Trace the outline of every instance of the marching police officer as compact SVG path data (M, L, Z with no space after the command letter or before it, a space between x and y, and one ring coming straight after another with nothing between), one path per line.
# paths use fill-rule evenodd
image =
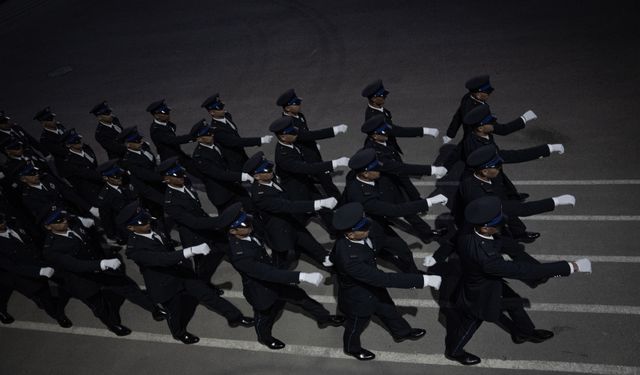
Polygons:
M275 267L271 258L267 253L261 241L251 235L253 230L252 223L252 216L242 211L240 205L236 204L230 207L221 215L223 223L228 228L230 249L229 258L233 266L242 276L243 284L243 294L254 309L255 325L258 341L272 350L278 350L285 347L285 343L272 336L272 328L275 321L287 302L294 304L311 314L321 328L328 326L342 326L345 317L330 314L328 310L310 296L295 284L306 282L315 286L319 286L323 278L322 274L317 272L309 273L285 270Z
M81 300L91 308L94 313L107 327L111 331L120 337L130 334L131 330L121 324L119 310L125 298L135 304L152 313L154 320L159 321L165 319L167 315L166 311L156 306L145 292L141 290L135 282L125 274L121 267L122 263L118 258L110 258L106 259L98 247L90 243L87 233L84 228L86 223L78 223L75 218L59 208L53 206L44 212L42 222L48 232L43 251L44 258L58 271L63 271L64 285L73 296Z
M217 93L207 98L201 105L209 114L212 119L210 125L216 129L216 142L222 153L229 165L230 170L241 171L243 164L249 159L244 147L257 147L271 142L273 138L272 134L259 137L241 137L237 126L229 112L225 111L225 104L221 99L220 95Z
M217 136L220 132L219 128L212 127L204 119L196 123L192 128L191 133L196 138L198 145L195 149L192 156L194 163L202 175L206 190L207 196L212 203L217 207L218 212L222 212L225 208L234 203L241 202L246 211L251 211L250 199L248 192L241 184L243 182L253 182L253 178L249 174L242 172L242 169L232 169L217 141Z
M381 247L383 251L379 255L392 263L404 272L418 272L411 253L406 243L391 227L390 218L412 215L425 211L435 204L447 204L447 198L441 194L425 199L397 202L390 195L394 194L395 190L389 190L390 184L382 184L378 182L382 171L386 171L386 167L378 159L374 149L368 148L358 151L349 162L349 166L352 170L347 176L346 186L343 195L345 202L358 202L362 204L365 211L380 228L386 239Z
M66 128L59 122L55 120L56 114L52 112L51 108L48 106L38 111L33 118L42 124L42 130L40 138L40 145L45 152L53 156L56 166L59 167L62 163L67 153L67 149L62 140L62 136Z
M429 285L438 290L441 282L440 276L430 276L417 273L385 273L377 268L376 259L376 250L378 245L374 239L368 237L372 221L365 216L363 207L358 201L342 205L335 213L333 223L335 228L344 234L337 239L331 258L334 263L338 276L338 308L347 315L343 337L343 351L359 360L371 360L375 358L375 354L361 347L360 337L373 315L380 318L391 333L396 342L419 339L426 334L426 329L412 328L397 309L386 288L390 287L401 288L422 288Z
M66 130L62 136L62 141L69 150L65 156L63 164L58 167L60 175L68 180L71 184L76 192L86 201L95 207L99 204L97 197L103 183L102 178L96 170L98 163L96 155L92 148L88 145L82 142L82 136L73 129Z
M112 110L105 100L94 106L89 112L89 113L94 115L98 121L98 124L95 131L95 139L107 153L108 159L119 159L123 157L126 151L124 144L117 139L122 132L123 129L118 118L114 116Z
M403 153L397 142L397 137L421 137L426 136L437 137L439 133L438 129L425 127L402 127L393 123L392 118L391 111L384 107L389 91L385 89L382 80L378 79L365 87L360 94L368 100L368 105L365 111L365 122L372 117L380 114L384 115L386 121L391 127L389 134L387 143L401 154Z
M40 144L38 140L37 140L16 123L10 122L11 118L7 116L4 110L0 110L0 144L4 144L9 139L17 139L23 144L25 148L35 152L38 157L45 158L50 157L50 155Z
M251 188L251 194L254 205L260 219L261 228L264 229L267 245L274 250L273 257L277 267L287 269L297 257L297 253L301 251L308 255L317 262L327 267L332 265L328 259L328 253L324 248L311 234L306 228L305 224L294 217L293 214L305 214L323 209L333 209L337 204L337 200L332 197L313 201L292 200L286 190L273 180L273 163L264 158L264 153L260 151L252 156L245 164L243 170L252 176L255 180Z
M486 196L473 201L465 208L465 220L474 226L473 232L460 237L457 247L462 269L461 285L456 296L458 309L447 311L447 333L445 341L445 357L465 365L474 365L480 362L480 358L463 349L483 321L498 323L509 331L514 342L518 344L527 341L538 343L553 338L553 332L536 328L523 307L524 300L505 282L504 278L524 280L535 280L559 276L568 276L575 272L591 272L591 263L587 258L574 261L563 261L541 264L505 260L501 255L500 244L493 236L498 233L504 220L500 198L493 196Z
M320 147L315 140L319 140L334 137L342 133L346 133L348 126L343 124L321 129L313 130L309 129L307 120L301 111L302 99L297 96L294 89L289 89L278 97L276 104L281 107L283 111L282 115L292 117L294 126L298 128L298 135L295 144L301 151L306 162L322 162L323 160L320 151ZM322 187L326 195L339 199L340 195L340 191L335 185L332 180L331 171L327 171L323 173L314 175Z
M487 102L494 89L491 84L489 75L481 75L470 79L464 84L468 91L462 98L459 106L453 116L445 136L443 136L443 142L447 143L456 137L458 131L461 126L463 127L463 139L472 131L471 127L464 123L465 116L473 109L479 106L489 106ZM506 124L493 123L494 129L492 134L501 135L507 135L513 132L524 128L527 122L537 119L537 115L533 111L529 110L520 117Z
M195 309L195 304L191 304L191 299L226 318L230 326L235 327L239 326L250 327L255 323L252 318L244 316L233 304L222 298L206 284L198 278L189 259L197 255L206 255L210 250L205 243L178 251L175 251L170 242L161 232L155 232L151 225L151 217L147 211L140 207L137 202L133 202L122 209L117 220L129 232L126 251L127 257L136 262L144 278L146 287L150 297L154 302L162 305L168 312L167 322L174 338L186 344L192 344L198 342L199 338L186 330L189 321Z

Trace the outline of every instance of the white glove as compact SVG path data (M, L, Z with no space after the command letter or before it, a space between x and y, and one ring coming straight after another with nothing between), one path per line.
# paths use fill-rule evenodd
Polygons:
M83 226L86 228L90 228L95 225L95 223L94 219L91 218L79 217L78 218Z
M322 281L324 277L321 273L317 272L310 273L300 272L299 277L299 281L302 282L306 282L315 286L318 287Z
M436 204L439 204L446 205L448 201L448 198L442 194L438 194L438 195L426 199L427 202L429 207L431 207Z
M575 196L567 194L555 197L552 198L556 207L562 205L568 205L575 206L576 200Z
M183 250L183 254L185 258L189 258L195 255L208 255L211 250L209 246L205 243L202 243L202 244L190 247L187 248Z
M121 263L119 259L115 258L110 258L112 259L107 259L100 261L100 268L104 271L108 269L112 269L115 270L120 267Z
M248 182L252 183L254 182L254 178L250 175L248 173L244 173L244 171L241 175L241 181L244 182Z
M329 258L329 255L326 255L322 264L325 267L332 267L333 265L333 264Z
M528 110L521 116L520 117L525 123L537 119L537 115L531 110Z
M333 169L335 169L342 166L344 167L348 167L349 159L348 157L340 157L340 158L333 160L332 161L332 165Z
M273 137L273 135L267 135L260 137L261 143L261 145L270 143L272 141Z
M577 260L576 259L575 264L577 264L578 268L577 270L574 270L574 272L586 272L591 273L592 271L591 262L590 260L586 258L582 258L582 259Z
M326 208L331 209L335 208L338 202L335 197L329 197L331 198L327 198L314 201L314 209L317 211L321 209L322 208Z
M561 144L548 144L548 146L550 153L557 152L562 155L565 151L564 146Z
M99 217L99 209L96 207L91 207L89 211L90 211L91 215L92 215L97 218Z
M334 136L342 133L346 133L348 128L349 127L345 124L340 124L332 127L334 134Z
M445 167L437 166L431 166L431 175L436 177L436 179L439 179L445 176L448 172L448 171Z
M51 278L55 272L55 271L53 268L49 267L44 267L40 269L39 274L39 275L44 277Z
M442 280L441 276L435 275L423 275L424 285L424 287L430 286L435 289L439 290Z
M436 261L434 257L430 255L425 257L423 262L423 266L428 267L426 268L431 267L436 264Z
M452 138L451 138L447 136L443 136L442 138L443 142L443 144L446 144L452 141Z
M439 130L435 128L423 127L423 135L426 136L431 136L435 138L438 137L439 133Z

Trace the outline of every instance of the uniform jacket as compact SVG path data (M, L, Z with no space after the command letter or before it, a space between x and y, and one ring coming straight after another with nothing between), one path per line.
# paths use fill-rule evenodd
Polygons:
M195 149L192 156L195 165L204 177L203 181L205 185L208 197L214 205L221 205L229 201L235 196L248 196L247 191L241 186L241 169L232 170L225 157L214 148L209 148L200 144ZM221 152L223 149L218 146Z
M20 140L24 144L25 148L29 148L36 151L39 155L45 157L50 154L38 141L21 127L17 125L12 125L9 131L0 130L0 144L2 144L7 140L11 138L16 138Z
M313 200L319 192L315 186L313 175L324 173L333 170L332 161L320 162L307 162L304 157L301 150L294 145L293 149L277 142L275 156L276 172L284 188L289 192L290 196L293 200Z
M40 189L23 184L21 190L22 202L34 218L38 217L44 208L54 205L65 208L82 216L90 215L89 212L91 205L87 202L71 188L67 186L61 186L50 177L46 175L41 175L40 179L44 189Z
M332 127L314 130L310 130L304 114L300 113L299 112L298 117L292 117L294 125L298 128L299 133L295 144L302 152L306 161L309 162L321 162L322 160L321 154L317 144L315 141L334 137L335 135ZM284 112L282 116L287 116Z
M122 167L130 172L139 182L151 187L163 193L166 187L163 183L163 177L155 171L156 165L156 157L151 150L148 144L144 142L142 149L139 154L128 149L127 151L122 159Z
M184 280L197 278L190 260L184 258L183 251L176 251L172 248L168 239L157 233L162 239L163 243L157 240L147 238L143 236L134 234L130 234L128 239L126 253L127 257L132 260L137 264L144 279L150 298L156 303L163 303L170 299L184 289Z
M123 157L126 151L126 147L123 142L118 142L117 137L121 134L122 128L119 119L114 117L112 121L112 126L120 129L120 132L108 126L98 123L94 135L96 140L107 153L109 160L114 159L119 159Z
M83 149L84 153L92 158L92 161L83 156L68 151L63 163L59 168L60 175L70 182L74 189L82 198L93 206L97 206L97 196L103 184L103 180L101 174L96 170L98 163L97 158L90 146L84 144Z
M498 320L501 308L504 304L511 303L502 299L503 278L534 281L555 276L569 276L570 268L567 262L562 261L542 264L504 260L500 253L501 244L499 240L492 240L484 238L475 233L471 233L460 237L458 244L457 251L460 258L462 270L461 286L457 303L479 319L486 321L494 322Z
M48 288L47 279L40 276L40 269L47 266L45 262L41 259L41 255L29 238L25 231L21 230L16 230L21 239L19 240L13 237L7 238L0 236L0 284L14 288L29 297L43 288Z
M223 155L227 161L231 170L241 171L244 164L248 159L244 147L261 146L261 137L241 137L234 122L230 113L225 113L225 117L226 121L222 120L212 119L211 126L216 128L215 141L221 149ZM227 123L227 121L233 124L233 127Z
M393 123L391 113L388 109L384 108L382 112L367 106L365 113L365 121L372 117L380 114L384 114L387 123L392 126L387 142L390 146L394 148L402 155L402 151L397 142L397 137L423 137L424 133L422 127L402 127Z
M463 122L464 117L474 108L481 105L489 105L486 103L478 100L472 97L471 93L466 93L461 100L460 105L454 114L446 133L448 137L455 138L460 127L463 126L463 140L472 130L469 125L465 125ZM494 134L499 135L507 135L524 128L526 123L520 118L518 118L506 124L496 123L494 125Z
M243 294L252 307L257 310L265 310L272 306L278 298L278 291L281 287L281 284L290 285L294 285L299 283L299 272L284 270L275 267L271 258L267 253L264 247L253 236L251 241L247 241L239 239L234 236L229 236L229 259L233 266L241 274L243 285Z
M370 316L375 312L377 303L394 304L386 288L390 287L399 288L422 288L424 283L422 274L386 273L378 269L374 249L365 244L353 242L342 236L336 242L331 258L338 275L338 282L339 286L338 297L339 308L348 315L361 316ZM371 239L371 242L375 249L375 240Z
M47 153L53 155L56 161L56 165L59 165L63 161L65 156L68 151L62 140L62 134L59 134L43 129L40 138L40 144L42 149ZM64 127L62 125L58 125L58 129L64 131Z
M189 157L181 150L180 145L191 142L193 138L190 134L181 135L181 136L176 135L176 125L170 121L166 125L162 125L154 121L151 125L150 132L151 139L156 147L159 156L162 161L174 156L183 157Z

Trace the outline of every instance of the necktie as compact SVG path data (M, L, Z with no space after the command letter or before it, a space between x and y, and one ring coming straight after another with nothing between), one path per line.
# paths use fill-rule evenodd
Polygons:
M233 130L237 130L236 126L231 122L227 119L225 117L225 121Z
M83 155L89 162L93 164L95 160L95 159L90 156L87 152L84 152L84 155Z
M281 187L274 182L272 184L273 187L282 192L284 190Z
M72 230L69 230L68 235L69 233L68 237L71 238L72 238L73 235L76 239L82 240L82 238L79 234Z

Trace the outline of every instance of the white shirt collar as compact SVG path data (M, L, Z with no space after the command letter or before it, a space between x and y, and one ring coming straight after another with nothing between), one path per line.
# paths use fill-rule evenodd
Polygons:
M294 149L294 145L292 144L287 144L283 143L280 141L278 141L278 143L284 146L289 148Z
M371 104L368 104L369 107L375 110L380 112L384 112L384 107L380 107L380 108L372 106Z
M56 129L54 130L44 127L43 128L44 130L55 134L61 134L57 131L60 129Z
M153 236L156 235L158 235L153 231L152 231L148 233L136 233L134 232L135 235L137 235L150 239L154 240Z
M386 142L378 141L376 140L375 142L379 144L384 145L386 147L387 147L387 143Z
M301 117L298 115L289 114L285 112L283 112L283 115L290 117L296 118L297 119Z
M375 186L375 181L367 181L362 179L358 176L356 176L356 179L361 182L367 184L371 186Z
M492 184L491 180L487 181L486 181L483 179L479 177L474 173L473 176L480 181L484 183Z
M494 237L493 236L489 236L483 235L479 233L474 229L474 232L479 236L485 239L492 240L494 240Z
M208 145L203 143L200 143L199 141L199 145L200 145L207 148L212 149L214 149L215 145L215 144Z
M142 154L142 152L137 150L132 150L134 149L127 148L127 151L140 155Z
M74 150L71 148L69 148L69 150L70 152L83 157L85 156L85 153L83 149L81 152L78 152Z
M39 189L37 190L42 190L44 186L43 186L42 182L37 185L33 185L29 184L28 186L34 188Z
M161 122L156 119L154 119L154 123L165 126L166 125L168 124L165 122Z
M117 127L116 125L112 123L108 124L101 121L99 121L99 124L109 128L115 129Z
M185 192L185 188L184 186L179 188L177 187L172 186L168 184L167 185L168 187L174 190L175 190L179 191L183 193Z
M108 182L107 181L107 185L116 190L120 192L121 190L120 191L120 186L113 185Z
M11 129L7 130L3 129L0 129L0 133L1 132L8 134L11 134Z
M71 233L71 230L68 230L64 233L57 233L52 231L51 233L52 233L59 236L68 237L70 238L71 236L70 237Z

